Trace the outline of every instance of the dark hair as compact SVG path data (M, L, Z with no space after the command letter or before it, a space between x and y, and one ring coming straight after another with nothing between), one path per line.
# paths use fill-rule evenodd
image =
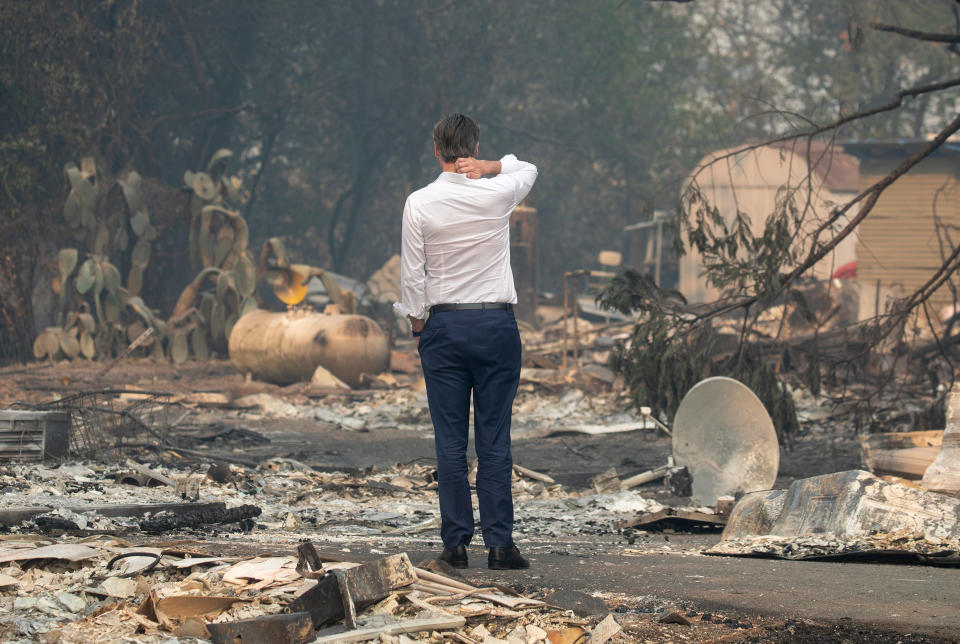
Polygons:
M467 116L457 113L445 115L434 127L433 138L440 156L445 163L451 163L460 157L471 157L475 155L480 134L480 128L474 120Z

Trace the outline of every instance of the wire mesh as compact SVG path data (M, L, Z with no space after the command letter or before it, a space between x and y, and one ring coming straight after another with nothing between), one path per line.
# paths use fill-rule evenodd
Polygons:
M173 403L173 395L168 393L119 390L98 390L72 394L55 401L34 406L40 410L68 412L71 417L70 453L81 458L109 459L121 457L124 443L143 438L145 434L161 444L165 442L179 407Z

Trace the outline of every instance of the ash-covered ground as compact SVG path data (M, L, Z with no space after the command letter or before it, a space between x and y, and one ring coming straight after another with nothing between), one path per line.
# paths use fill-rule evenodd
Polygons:
M91 544L103 553L80 561L46 560L0 564L0 572L14 581L0 589L6 641L77 641L101 636L119 641L165 641L172 632L128 624L127 614L148 595L228 594L246 599L216 618L225 621L278 612L303 587L288 572L237 586L224 583L233 565L261 556L287 558L278 570L293 566L297 545L308 540L344 561L361 563L404 551L416 565L440 552L432 435L425 395L414 376L400 376L384 388L331 394L299 385L284 388L246 380L224 361L179 366L138 361L121 365L102 382L87 382L91 369L75 363L2 370L4 406L36 404L96 386L170 393L162 399L162 414L143 407L141 394L116 395L117 409L127 406L165 427L161 438L130 427L117 448L60 463L11 463L0 468L4 507L47 506L44 518L4 527L4 553L24 544ZM611 613L620 630L609 641L787 642L792 641L950 641L959 626L954 571L902 563L798 562L705 556L701 551L719 541L719 531L620 529L620 523L665 506L689 506L690 499L672 495L661 480L623 491L601 486L614 474L621 479L663 465L671 453L671 438L628 408L625 396L572 382L548 384L524 381L515 405L513 449L515 463L533 472L514 474L516 541L533 564L529 571L488 572L479 535L470 549L471 563L463 578L478 586L497 584L558 609L495 607L468 618L462 636L517 637L519 627L593 630ZM781 455L779 488L798 478L860 467L860 457L849 420L816 401L798 395L804 430ZM113 517L82 511L84 506L186 502L258 507L260 515L242 522L186 526L151 535L142 529L143 517ZM217 559L208 565L178 565L173 554L162 554L161 565L122 581L105 564L124 549L174 547ZM133 459L175 485L137 476L127 459Z

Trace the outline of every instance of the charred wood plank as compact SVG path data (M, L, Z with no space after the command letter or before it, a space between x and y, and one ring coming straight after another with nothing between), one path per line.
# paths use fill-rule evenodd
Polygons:
M343 582L357 610L361 610L365 607L388 596L391 590L412 584L418 579L406 553L400 553L352 568L343 571ZM318 580L318 584L293 601L289 607L292 612L309 612L316 629L346 616L340 583L336 575L326 575Z
M323 576L323 562L338 562L342 559L330 555L322 554L313 542L306 542L299 545L297 549L298 553L298 561L297 570L304 576Z
M222 502L210 503L163 503L141 504L87 505L66 506L62 509L81 514L91 511L105 517L131 517L164 512L181 512L223 510L227 506ZM56 508L46 506L14 506L0 509L0 525L7 526L17 525L34 517L51 512Z
M294 613L290 614L267 615L233 622L213 623L205 625L210 633L213 644L234 644L238 642L245 644L305 644L315 639L313 625L309 613Z
M236 523L259 516L263 512L259 507L245 504L234 508L216 508L202 509L152 517L139 523L141 531L155 534L176 529L214 524Z
M341 603L343 607L345 625L350 629L356 629L357 625L357 614L355 605L350 590L349 584L347 578L347 571L343 569L336 569L334 573L338 586L341 597Z

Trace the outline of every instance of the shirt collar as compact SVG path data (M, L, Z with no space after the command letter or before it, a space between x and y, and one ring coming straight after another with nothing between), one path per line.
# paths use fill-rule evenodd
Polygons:
M435 181L451 182L456 183L465 183L469 180L464 174L460 174L455 172L441 172Z

